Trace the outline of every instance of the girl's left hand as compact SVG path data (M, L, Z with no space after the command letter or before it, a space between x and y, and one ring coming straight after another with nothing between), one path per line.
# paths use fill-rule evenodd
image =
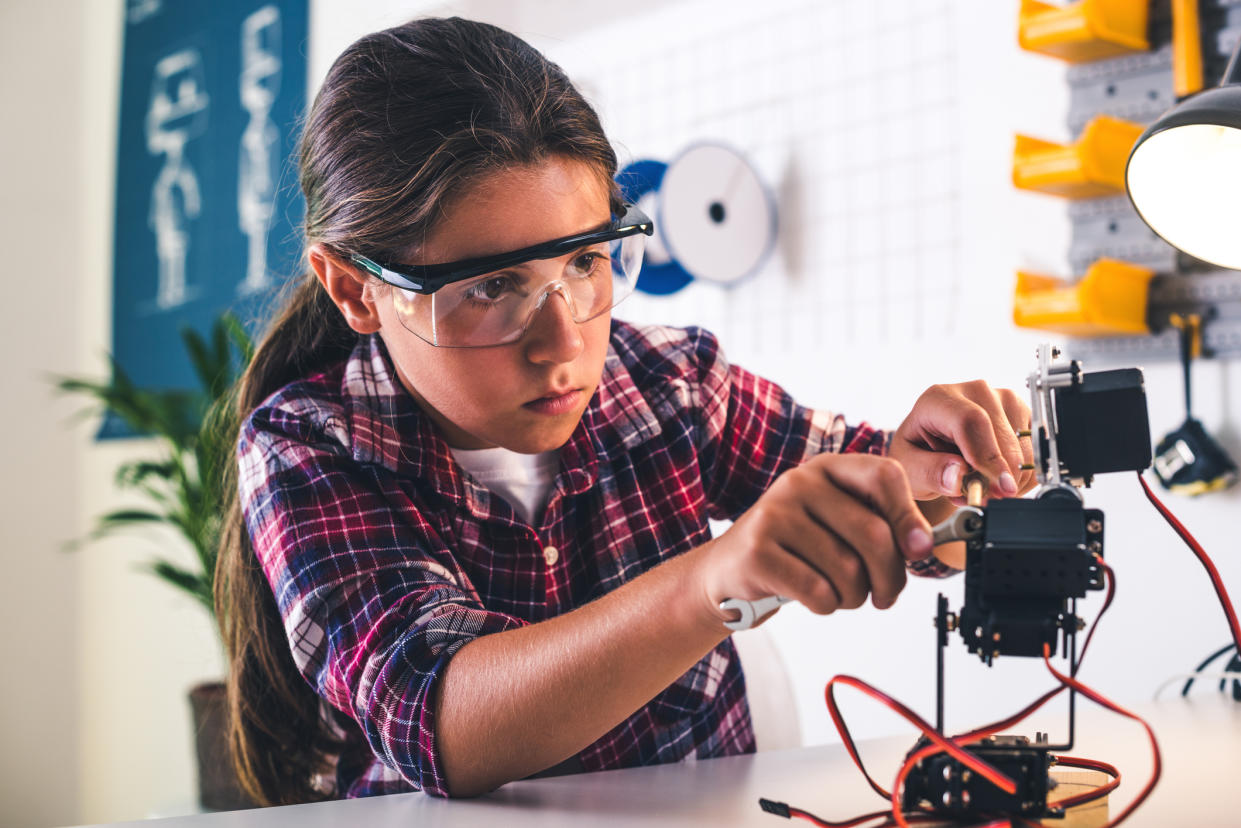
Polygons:
M887 455L899 462L905 470L915 499L924 501L947 496L961 503L963 475L970 469L977 470L987 478L991 495L1010 497L1029 491L1037 481L1035 472L1020 468L1033 462L1032 444L1029 437L1018 438L1016 431L1030 429L1030 407L1010 389L994 389L981 381L933 386L922 394L893 436Z

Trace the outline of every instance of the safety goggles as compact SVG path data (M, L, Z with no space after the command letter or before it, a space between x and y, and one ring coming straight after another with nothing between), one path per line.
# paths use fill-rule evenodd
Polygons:
M401 265L382 262L356 254L350 257L355 264L397 289L392 291L397 316L406 328L430 344L440 347L485 347L509 343L521 339L532 320L551 295L558 292L565 301L575 322L583 323L608 311L632 292L638 278L646 237L653 233L653 222L633 205L626 204L624 215L611 221L606 227L548 241L509 252L450 263L426 265Z

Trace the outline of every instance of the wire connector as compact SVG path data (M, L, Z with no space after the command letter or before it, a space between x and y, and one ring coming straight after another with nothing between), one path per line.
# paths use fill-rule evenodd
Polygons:
M790 809L788 803L774 801L760 797L759 804L763 811L783 817L787 819L791 818Z

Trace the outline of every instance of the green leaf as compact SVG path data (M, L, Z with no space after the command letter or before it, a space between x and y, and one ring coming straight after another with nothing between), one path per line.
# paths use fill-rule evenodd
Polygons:
M168 517L163 514L137 509L121 509L104 514L97 519L98 523L110 525L145 523L170 523Z
M234 470L238 415L235 409L236 379L253 357L254 345L241 322L230 312L217 317L207 337L191 329L182 330L182 341L202 388L151 391L139 388L113 357L109 357L110 374L106 381L77 377L56 377L52 380L59 392L85 397L102 409L111 411L137 433L153 436L161 449L159 458L121 462L114 474L118 487L135 490L148 500L147 508L117 509L100 516L87 538L71 543L70 548L118 531L158 525L170 526L190 544L196 559L192 566L177 565L166 559L156 559L141 568L194 597L214 618L213 587L218 546L226 504L223 497Z
M252 360L255 346L252 340L241 321L231 312L226 312L221 319L231 338L241 353L241 364L243 368Z
M157 479L167 485L171 485L176 479L176 473L175 464L170 459L161 461L132 461L123 463L117 468L115 479L118 487L125 488L137 487L153 478Z
M188 594L196 600L211 609L213 605L213 599L211 595L212 586L210 579L202 575L190 571L164 560L155 560L145 564L141 568Z

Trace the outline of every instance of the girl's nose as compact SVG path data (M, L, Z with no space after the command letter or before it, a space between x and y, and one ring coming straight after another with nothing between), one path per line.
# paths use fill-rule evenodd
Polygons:
M569 298L562 285L552 289L545 298L540 309L536 310L525 337L526 357L536 363L558 364L572 361L581 353L584 344L578 323L574 321Z

